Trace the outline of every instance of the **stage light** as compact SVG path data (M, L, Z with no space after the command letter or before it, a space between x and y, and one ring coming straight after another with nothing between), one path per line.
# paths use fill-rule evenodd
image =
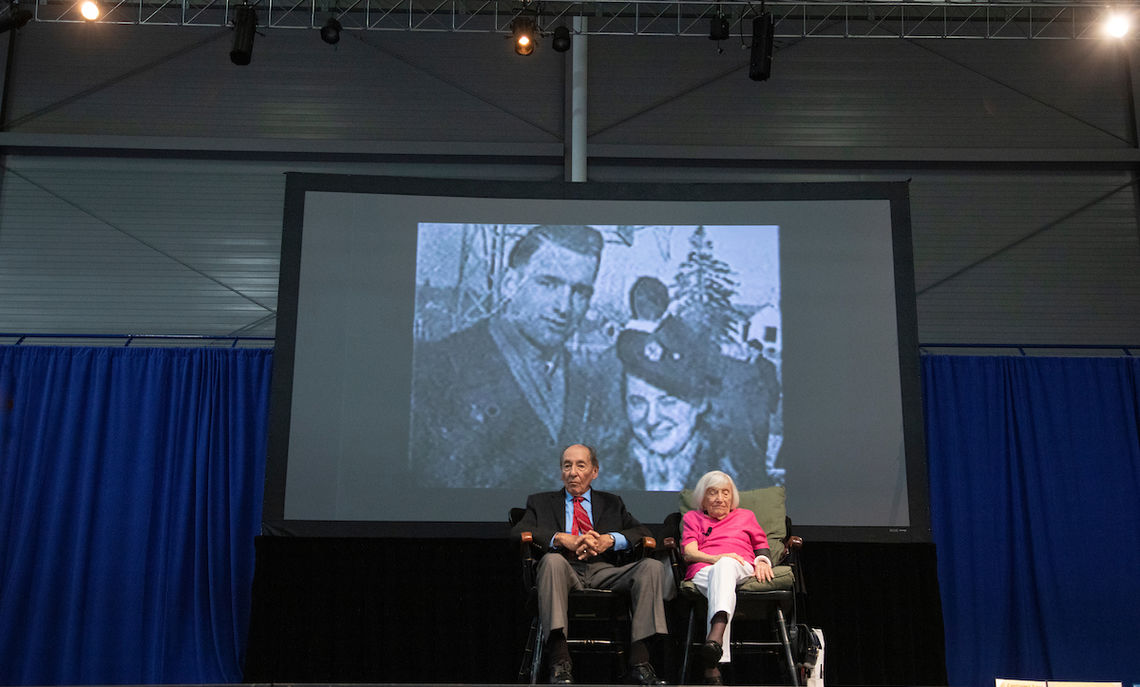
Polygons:
M0 17L0 34L15 29L21 28L25 25L32 19L33 15L32 11L21 9L17 9L14 4L4 16Z
M256 34L257 18L255 10L249 5L243 4L235 7L234 24L234 40L230 55L231 62L237 65L248 65L251 61L254 39Z
M571 46L571 35L569 29L565 26L560 26L554 29L551 45L554 51L562 53L568 51Z
M1110 37L1117 38L1123 38L1130 30L1130 18L1125 14L1118 12L1111 12L1105 22L1105 31Z
M730 39L730 23L729 18L723 15L718 12L712 19L710 23L709 36L709 40L722 41Z
M101 14L101 9L98 3L94 0L86 0L80 4L80 14L85 20L90 22L98 19Z
M325 23L320 30L320 36L322 40L328 44L333 45L339 42L342 25L336 18L330 17Z
M754 18L752 24L752 40L749 69L749 78L755 81L763 81L768 79L771 73L774 35L774 21L771 14L767 12L763 12Z
M531 55L535 50L537 39L537 32L535 20L529 17L520 16L511 21L510 26L514 42L514 49L517 54L525 56Z

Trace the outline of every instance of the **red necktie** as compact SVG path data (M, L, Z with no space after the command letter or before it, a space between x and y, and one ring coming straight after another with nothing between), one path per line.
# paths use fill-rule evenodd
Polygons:
M591 521L582 503L584 499L580 495L573 498L573 520L571 534L578 535L589 531L593 529Z

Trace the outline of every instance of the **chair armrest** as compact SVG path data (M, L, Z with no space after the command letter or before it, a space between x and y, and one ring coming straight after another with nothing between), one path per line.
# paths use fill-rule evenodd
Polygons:
M546 547L534 541L534 536L532 532L528 531L524 531L519 534L519 549L520 555L524 562L532 564L545 553Z
M534 587L536 580L536 570L539 547L533 542L533 533L529 531L524 531L519 534L519 551L522 567L522 571L524 588L529 589Z
M784 545L785 549L780 561L775 563L788 565L795 568L798 563L799 552L803 545L802 538L793 534L792 522L790 517L785 516L785 530L786 534L782 541Z
M682 553L675 537L666 537L663 542L663 550L668 555L670 568L675 584L679 586L683 579L684 573L686 568Z
M673 512L667 516L663 522L661 532L665 535L663 539L664 545L664 550L669 557L669 563L675 584L679 586L683 580L687 567L683 557L680 545L680 537L682 530L682 515L678 512Z
M795 588L798 593L802 594L806 593L806 582L803 569L799 564L800 551L804 543L801 537L794 535L789 535L785 541L785 554L782 562L786 565L791 566L795 572Z
M620 560L627 561L638 561L653 555L656 549L656 540L652 537L647 536L641 538L633 545L632 549L620 552L617 552Z

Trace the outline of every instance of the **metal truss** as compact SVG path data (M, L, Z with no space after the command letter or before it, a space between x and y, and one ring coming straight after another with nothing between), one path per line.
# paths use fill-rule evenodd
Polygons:
M257 12L259 27L277 29L315 29L331 17L337 18L345 30L508 33L511 20L520 15L533 16L545 32L578 16L586 17L590 35L707 36L711 19L720 13L730 19L733 35L750 33L751 17L763 9L773 14L777 38L1052 39L1099 39L1109 8L1094 2L1013 2L912 0L904 2L882 1L815 2L772 0L763 3L744 0L679 0L671 2L648 0L594 0L588 3L546 0L248 0ZM228 26L241 0L103 0L103 23L179 26ZM38 0L34 6L35 20L45 22L81 22L76 0ZM1139 6L1135 0L1115 7L1133 13Z

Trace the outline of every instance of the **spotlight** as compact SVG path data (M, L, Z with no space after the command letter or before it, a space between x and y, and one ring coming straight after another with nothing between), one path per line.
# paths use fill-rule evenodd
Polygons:
M728 18L718 12L712 19L710 23L709 36L709 40L724 41L730 39L730 23Z
M84 19L89 22L97 20L101 14L101 9L98 3L94 0L86 0L80 4L80 13L83 18Z
M774 23L771 13L764 12L754 18L752 24L752 42L749 69L749 78L755 81L763 81L768 79L771 73L774 31Z
M1117 12L1112 12L1106 20L1104 27L1107 34L1114 38L1123 38L1130 30L1130 21L1128 16Z
M342 25L336 18L330 17L320 30L320 36L322 40L328 44L333 45L339 42Z
M29 22L33 16L33 12L22 9L16 9L14 5L11 10L0 19L0 34L15 29L21 28Z
M571 37L569 29L565 26L560 26L554 29L551 45L554 51L561 53L568 51L571 46Z
M535 20L529 17L520 16L515 18L510 25L514 41L514 49L517 54L524 56L530 55L534 52L537 40L536 37L537 33Z
M235 7L234 30L234 40L230 55L231 62L237 65L248 65L251 60L257 22L257 16L255 10L246 3Z

